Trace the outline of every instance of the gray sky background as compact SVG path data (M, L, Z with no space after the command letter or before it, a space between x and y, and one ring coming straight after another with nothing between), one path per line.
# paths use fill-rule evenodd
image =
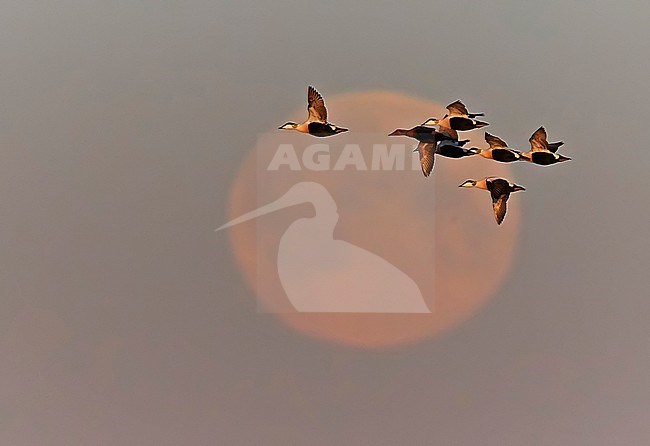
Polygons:
M648 2L529 1L374 3L330 2L114 1L62 1L52 2L4 1L0 6L0 247L0 443L10 445L284 445L289 444L636 445L650 444L649 320L650 209L648 191L650 91ZM507 140L526 141L534 123L544 123L554 137L565 139L571 168L531 173L522 205L524 224L536 230L523 229L516 271L490 303L466 323L436 339L385 351L360 351L309 339L288 329L270 314L260 314L234 263L226 237L215 237L213 229L226 221L227 190L243 158L261 131L274 128L298 106L308 83L327 94L383 88L445 103L460 97L489 110L489 119Z

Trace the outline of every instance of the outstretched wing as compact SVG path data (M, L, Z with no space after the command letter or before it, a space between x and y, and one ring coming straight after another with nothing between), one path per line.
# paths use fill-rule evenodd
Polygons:
M422 171L425 177L428 177L433 169L434 165L434 155L436 145L433 143L428 143L420 142L417 147L417 151L419 152L419 156L422 169Z
M315 121L325 123L327 122L327 110L324 101L322 97L314 87L310 86L308 88L308 103L309 121Z
M457 100L446 107L449 112L450 115L468 115L468 111L465 105L459 100Z
M532 151L548 151L547 135L544 127L542 126L534 132L531 136L529 140L531 147Z
M487 132L485 132L485 140L488 144L490 148L503 148L507 147L507 143L503 140L496 136L492 135Z
M499 225L503 222L507 209L507 201L510 195L506 194L501 196L495 201L493 201L493 209L495 218L498 225Z

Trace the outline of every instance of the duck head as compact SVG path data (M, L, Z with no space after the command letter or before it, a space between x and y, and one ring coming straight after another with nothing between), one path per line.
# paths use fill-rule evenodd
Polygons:
M475 187L477 183L477 181L472 179L469 179L467 180L458 187L470 188Z
M298 125L297 123L293 122L290 121L279 127L279 129L292 130L296 130L296 128Z

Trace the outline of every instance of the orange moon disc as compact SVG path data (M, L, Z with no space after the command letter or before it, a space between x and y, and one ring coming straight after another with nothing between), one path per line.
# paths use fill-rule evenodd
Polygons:
M378 348L411 343L437 335L465 321L495 294L511 270L520 224L520 208L526 193L514 194L508 202L508 212L502 225L498 227L494 219L490 194L486 191L458 187L464 180L496 175L515 181L509 166L476 156L460 159L437 157L431 177L425 178L419 170L411 170L410 153L418 142L404 137L386 137L395 128L409 128L423 122L429 117L442 117L446 111L442 105L394 92L384 91L367 91L325 96L330 121L351 131L329 138L316 138L296 132L272 129L260 139L243 163L231 187L228 216L231 220L279 198L296 183L310 181L322 184L336 201L339 217L333 239L343 240L382 257L414 280L432 313L424 314L390 313L300 313L293 309L280 282L276 263L280 238L295 219L314 217L314 207L308 204L289 207L229 228L233 254L246 282L257 298L261 311L267 311L298 332L320 339L357 347ZM301 170L290 170L286 165L275 171L266 170L280 144L292 144L299 160L307 145L325 144L329 147L330 167L335 165L346 144L357 144L363 154L367 170L347 166L340 170L308 170L301 162ZM404 144L408 155L405 169L372 170L373 144ZM482 130L461 133L461 138L471 139L470 145L485 147ZM289 118L300 122L306 115L305 107L300 107ZM363 273L351 269L334 273L331 278ZM289 120L278 118L277 127Z

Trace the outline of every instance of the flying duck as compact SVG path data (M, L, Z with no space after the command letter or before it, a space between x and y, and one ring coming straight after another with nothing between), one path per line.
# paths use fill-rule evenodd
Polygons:
M547 142L547 136L545 128L542 126L534 132L530 138L531 150L521 154L521 158L533 163L541 165L551 165L572 159L556 153L558 148L563 145L562 141L551 143Z
M425 177L429 176L433 168L434 162L434 156L439 142L451 142L455 141L449 135L438 132L433 127L417 126L410 129L397 129L387 136L407 136L418 140L419 144L413 151L418 151L423 173Z
M327 122L327 110L323 98L313 86L308 86L308 118L304 123L298 124L290 121L278 128L280 129L293 130L319 137L325 137L334 135L348 131L348 129L339 127L333 124Z
M457 140L446 134L436 131L433 127L417 126L410 129L397 129L387 136L407 136L416 139L421 142L430 143L437 143L441 141L448 141Z
M474 187L481 189L490 191L492 199L494 215L497 223L499 225L503 222L506 212L506 204L511 192L525 190L525 188L510 182L508 180L496 177L487 177L481 180L467 180L459 186L469 188Z
M489 148L485 149L478 149L478 154L485 158L506 163L513 162L522 159L521 154L519 151L509 148L505 141L498 137L485 132L485 140L488 144Z
M445 140L437 144L430 142L420 142L414 150L419 153L420 162L424 176L428 177L433 170L435 159L435 155L438 155L450 158L460 158L477 154L477 149L473 148L470 149L462 147L470 140L454 141Z
M489 123L473 119L479 116L484 116L484 113L469 113L465 105L459 100L458 100L446 106L448 113L442 119L430 118L422 125L438 125L442 128L460 131L467 131L483 127L489 125Z

